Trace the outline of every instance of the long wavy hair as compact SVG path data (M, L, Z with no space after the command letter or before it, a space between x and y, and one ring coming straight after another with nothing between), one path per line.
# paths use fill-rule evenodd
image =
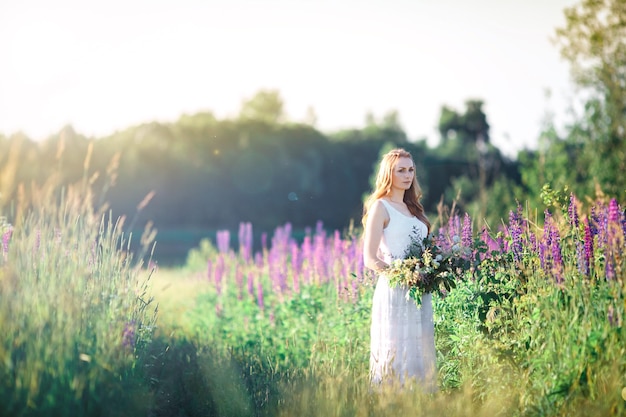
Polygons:
M402 158L410 158L415 166L412 156L408 151L398 148L390 151L384 155L380 163L376 179L374 190L365 201L363 211L362 224L365 225L370 207L377 200L390 194L392 185L393 172L399 159ZM420 201L422 197L422 192L416 177L414 176L411 186L405 191L403 200L411 213L413 215L425 223L430 234L431 224L424 212L424 208Z

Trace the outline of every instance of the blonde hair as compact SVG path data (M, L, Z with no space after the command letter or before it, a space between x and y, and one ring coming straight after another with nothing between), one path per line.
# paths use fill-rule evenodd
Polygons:
M409 158L415 166L411 153L403 149L399 148L390 151L384 155L380 163L375 184L375 189L365 201L362 220L362 224L365 225L369 209L375 201L389 194L391 191L393 171L397 163L400 158ZM419 202L422 197L422 192L415 175L410 188L405 191L403 200L412 214L426 224L429 234L430 232L431 224L424 212L423 205Z

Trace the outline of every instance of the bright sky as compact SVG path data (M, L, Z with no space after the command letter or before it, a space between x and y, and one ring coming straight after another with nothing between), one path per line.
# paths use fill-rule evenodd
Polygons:
M220 117L236 116L242 101L263 88L279 89L291 120L304 120L309 106L316 111L319 129L326 132L349 127L362 127L368 110L378 117L395 108L402 123L411 139L426 137L431 141L438 139L436 128L442 104L461 110L466 99L484 99L493 142L506 152L534 146L546 112L555 112L557 121L565 114L573 95L567 64L560 59L558 48L550 42L556 27L564 25L563 9L578 2L571 0L113 0L103 1L69 0L1 0L0 11L0 133L7 135L20 131L39 141L68 124L86 136L103 136L136 124L152 121L175 121L181 114L210 110ZM546 88L552 91L551 98L546 98Z

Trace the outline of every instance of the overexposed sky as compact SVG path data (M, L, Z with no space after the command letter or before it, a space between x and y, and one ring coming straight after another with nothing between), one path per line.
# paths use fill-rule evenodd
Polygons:
M442 104L461 110L466 99L484 99L493 142L507 152L534 146L547 110L555 113L559 121L573 98L568 66L560 57L558 48L550 42L556 27L564 25L563 9L578 3L572 0L123 0L94 1L86 0L0 0L0 133L7 135L20 131L39 141L68 124L87 136L103 136L136 124L152 121L175 121L181 114L210 110L220 117L236 116L242 101L263 88L280 90L290 120L303 120L310 106L316 111L319 129L326 132L349 127L362 127L368 110L380 117L389 110L398 110L401 122L411 138L438 139L436 128ZM544 91L552 91L549 101Z

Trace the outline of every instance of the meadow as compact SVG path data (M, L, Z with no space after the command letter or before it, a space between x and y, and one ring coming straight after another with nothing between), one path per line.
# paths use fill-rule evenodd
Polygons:
M149 228L139 237L125 234L124 221L91 206L87 184L55 196L36 192L32 204L0 222L0 327L0 414L20 416L60 415L147 416L395 416L399 414L434 416L617 416L626 414L625 246L626 222L623 205L610 198L582 199L559 192L547 196L545 207L512 207L508 220L489 228L452 209L440 213L433 231L443 246L461 235L472 245L472 266L445 297L434 298L439 392L431 395L392 386L374 391L368 382L369 318L375 277L363 267L359 228L330 232L319 222L297 239L288 223L260 236L261 246L254 251L254 225L242 222L237 234L222 230L189 252L185 265L174 268L158 267L158 234ZM140 251L129 251L132 240L140 241Z

